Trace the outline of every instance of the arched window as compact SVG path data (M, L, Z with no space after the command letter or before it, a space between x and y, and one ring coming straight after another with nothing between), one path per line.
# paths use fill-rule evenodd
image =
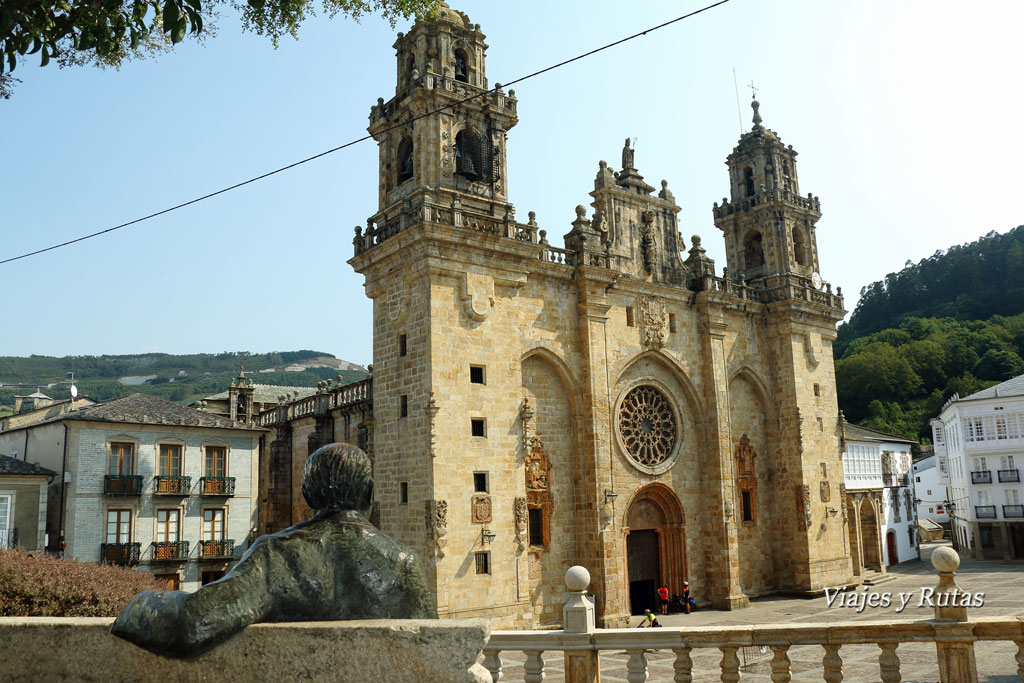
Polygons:
M400 184L412 178L414 171L413 153L414 147L411 139L404 137L399 146L398 153L398 183Z
M746 270L750 271L759 268L765 264L765 260L762 243L762 237L760 232L755 232L748 235L744 243L744 261Z
M746 192L746 196L750 197L755 194L754 177L754 172L752 167L747 167L744 172L744 179Z
M475 135L470 131L460 131L456 136L455 145L456 173L471 180L478 180L482 172L479 146Z
M466 54L463 50L460 49L455 51L455 80L463 82L468 82L468 62Z
M794 225L792 234L793 238L793 246L794 258L797 264L803 266L807 266L808 264L806 239L802 228Z

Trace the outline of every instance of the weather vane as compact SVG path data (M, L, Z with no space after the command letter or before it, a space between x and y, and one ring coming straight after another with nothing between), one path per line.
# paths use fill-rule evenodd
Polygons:
M748 86L752 91L752 99L756 99L757 88L756 87L753 80L752 79L750 83Z

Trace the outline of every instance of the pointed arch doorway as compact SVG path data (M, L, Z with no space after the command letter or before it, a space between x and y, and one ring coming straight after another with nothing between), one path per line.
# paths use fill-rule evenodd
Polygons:
M682 594L683 583L688 575L685 548L685 518L679 499L672 490L663 484L653 483L638 490L634 495L627 510L624 532L626 552L626 579L630 614L643 613L644 609L657 610L656 589L663 585L668 587L671 595Z

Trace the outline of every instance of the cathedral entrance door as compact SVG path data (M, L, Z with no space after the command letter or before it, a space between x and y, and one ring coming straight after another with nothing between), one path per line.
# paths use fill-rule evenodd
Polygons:
M642 614L646 608L657 613L655 599L659 581L659 565L658 536L656 531L648 529L632 532L627 538L627 559L629 571L630 614Z
M672 595L681 595L687 575L685 551L685 522L681 505L675 493L665 485L656 483L640 488L634 495L627 510L625 534L627 577L630 613L637 614L646 609L657 610L656 589L666 585Z

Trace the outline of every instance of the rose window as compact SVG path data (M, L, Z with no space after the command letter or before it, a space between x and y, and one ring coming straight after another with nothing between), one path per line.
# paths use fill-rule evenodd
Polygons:
M651 386L640 386L631 390L624 398L619 410L619 430L622 441L629 456L641 465L651 467L663 463L670 457L676 442L676 419L670 403L662 392Z

